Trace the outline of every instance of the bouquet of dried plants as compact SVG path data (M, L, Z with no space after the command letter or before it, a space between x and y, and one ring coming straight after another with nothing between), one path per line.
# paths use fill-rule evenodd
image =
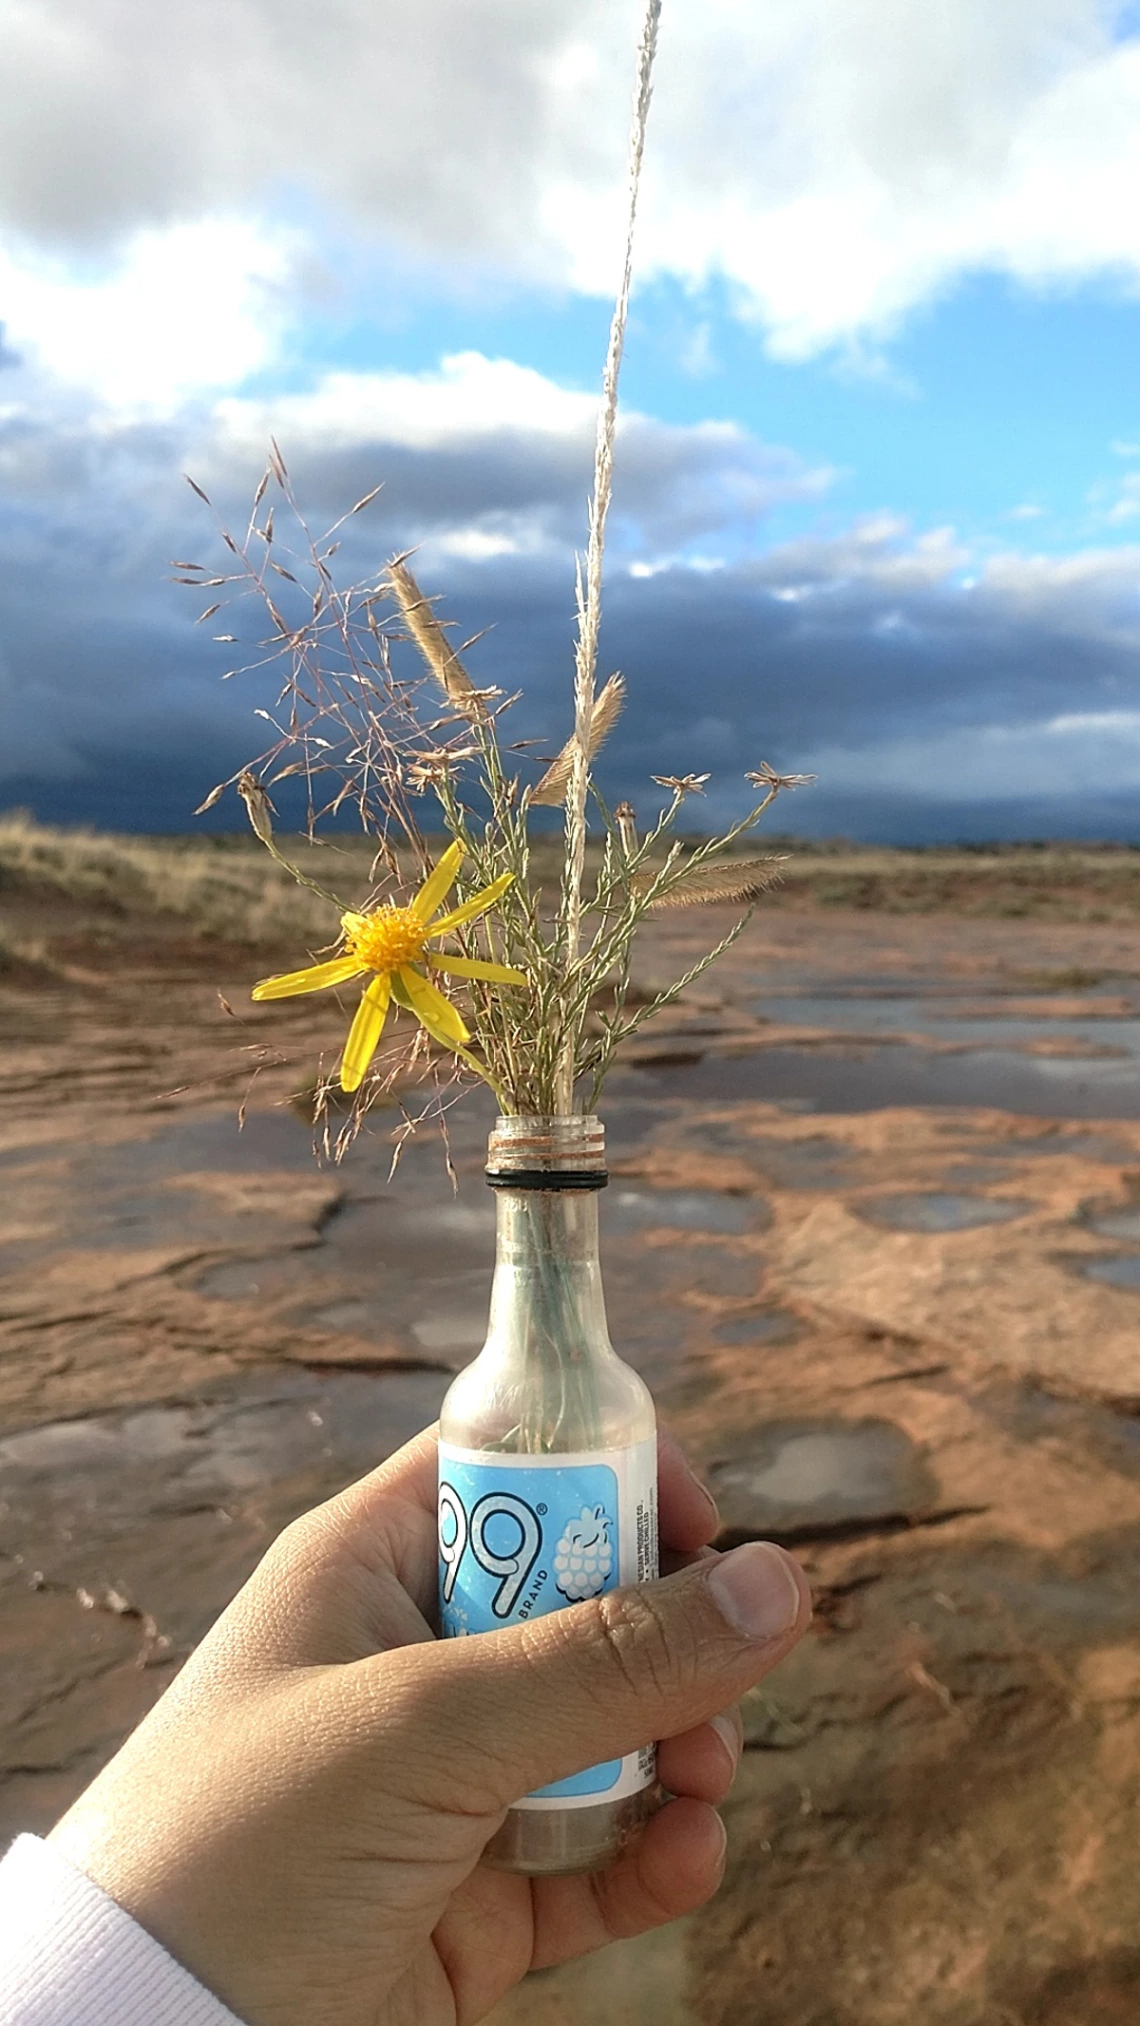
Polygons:
M593 1109L618 1048L707 969L740 936L756 898L778 875L779 857L739 855L738 840L756 827L779 793L811 777L778 775L766 762L745 777L755 792L750 810L721 834L687 845L675 834L682 807L709 776L653 777L669 800L642 835L631 805L606 806L593 766L626 698L620 673L597 688L603 562L638 194L661 0L649 0L640 53L631 146L626 252L604 371L586 552L578 568L572 728L559 753L528 783L526 745L506 738L513 697L474 682L439 613L402 554L371 579L342 588L333 567L345 523L368 508L379 486L320 538L310 536L275 443L243 536L221 530L232 562L220 576L184 563L179 581L262 600L271 625L254 666L284 665L276 711L262 711L276 736L257 761L210 791L198 814L236 786L255 832L275 859L330 905L330 944L305 968L261 981L252 996L268 1000L366 979L336 1076L317 1083L318 1115L337 1082L353 1101L340 1152L374 1102L426 1075L439 1095L467 1071L487 1081L504 1113L551 1116ZM747 904L734 926L679 977L646 1000L631 992L631 962L638 929L649 911L728 900ZM376 846L366 893L348 896L312 876L313 850L283 851L275 831L272 789L290 776L305 783L309 845L321 843L321 822L350 807ZM535 872L534 809L564 807L564 842L555 898ZM391 649L401 639L415 645L419 671L410 675ZM431 838L443 828L451 842L433 861ZM396 1044L379 1047L393 1008ZM431 974L458 982L447 995ZM441 1086L440 1059L456 1070ZM586 856L590 828L601 849Z

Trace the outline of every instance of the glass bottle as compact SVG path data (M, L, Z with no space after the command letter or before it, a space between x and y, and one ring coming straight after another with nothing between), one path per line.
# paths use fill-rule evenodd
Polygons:
M440 1418L441 1621L445 1635L453 1636L537 1617L581 1598L657 1575L656 1424L652 1399L641 1377L616 1356L608 1335L598 1251L598 1192L606 1183L603 1127L595 1117L500 1117L490 1137L487 1176L497 1198L497 1252L486 1344L445 1395ZM596 1768L518 1802L488 1848L487 1860L500 1868L533 1875L581 1871L605 1865L657 1804L652 1750Z

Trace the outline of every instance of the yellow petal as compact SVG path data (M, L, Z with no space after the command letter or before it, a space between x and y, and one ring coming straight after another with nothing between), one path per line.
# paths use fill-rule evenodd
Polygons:
M463 845L455 841L445 852L411 903L412 910L421 921L428 921L446 897L457 875L464 853Z
M527 973L492 962L455 956L427 953L425 960L434 968L450 974L513 985L526 985L530 982Z
M272 976L257 983L251 993L252 999L259 1002L314 992L348 981L362 974L365 968L355 956L343 956L336 959L291 973Z
M513 881L514 875L506 872L458 908L432 922L429 933L433 938L476 917L492 905Z
M391 979L386 975L376 975L363 993L345 1045L340 1068L340 1084L345 1093L355 1091L363 1080L381 1035L387 1014L391 990Z
M457 1010L447 998L419 972L407 965L401 966L393 982L395 994L415 1015L433 1038L450 1048L468 1042L471 1037Z

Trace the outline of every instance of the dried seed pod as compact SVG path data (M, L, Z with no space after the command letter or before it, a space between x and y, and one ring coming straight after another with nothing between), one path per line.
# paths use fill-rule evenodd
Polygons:
M245 806L251 827L262 842L271 843L273 832L272 818L273 806L267 793L252 772L246 770L239 776L236 786Z
M622 850L627 858L633 857L638 845L636 823L636 813L632 804L628 800L624 800L614 808L614 822L618 832Z

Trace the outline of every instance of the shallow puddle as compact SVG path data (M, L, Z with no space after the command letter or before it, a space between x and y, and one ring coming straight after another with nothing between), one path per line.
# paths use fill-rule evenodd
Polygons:
M849 1423L834 1421L772 1423L760 1428L743 1453L715 1464L709 1474L726 1533L735 1535L772 1533L778 1538L788 1539L906 1519L932 1505L936 1487L916 1447L899 1427L887 1421L867 1420Z
M1113 1017L1072 1018L1049 1015L1004 1014L1001 995L993 995L993 1017L960 1013L953 998L883 993L861 995L846 991L794 996L765 995L754 1002L754 1011L771 1022L796 1027L833 1030L853 1036L928 1035L935 1040L973 1047L1012 1048L1013 1043L1061 1040L1097 1050L1107 1047L1134 1058L1140 1058L1140 1019ZM973 1007L985 995L973 990L966 1003Z
M1018 1114L1062 1118L1140 1118L1140 1078L1135 1061L1025 1055L995 1049L942 1054L906 1044L880 1045L870 1042L865 1046L778 1046L730 1056L711 1054L691 1066L657 1069L650 1065L625 1071L667 1096L722 1103L731 1099L769 1102L800 1112L856 1113L897 1106L990 1107Z
M224 1381L206 1398L49 1424L0 1439L0 1494L9 1513L63 1508L125 1519L153 1512L182 1510L321 1466L322 1473L344 1482L372 1468L435 1417L450 1376L437 1372L312 1372L297 1368L272 1368Z
M712 1334L717 1343L728 1345L781 1345L793 1342L800 1329L799 1319L788 1310L774 1309L758 1314L734 1317L716 1326Z
M898 1194L856 1204L857 1213L866 1221L902 1232L947 1233L1003 1223L1025 1215L1033 1206L1024 1202L990 1199L971 1195L931 1191Z
M456 1368L477 1353L485 1338L494 1253L495 1203L468 1148L459 1196L451 1195L435 1149L415 1148L414 1164L402 1166L391 1186L379 1186L374 1164L361 1167L353 1154L339 1175L347 1195L306 1242L187 1268L187 1279L195 1291L213 1299L278 1304L288 1323L343 1333L377 1346L377 1355L423 1359ZM720 1242L766 1226L768 1212L762 1198L711 1190L662 1189L617 1177L600 1201L604 1269L612 1316L632 1356L653 1384L664 1382L684 1357L692 1330L682 1311L676 1328L665 1327L666 1292L711 1292L735 1299L755 1294L760 1268L752 1257L735 1256ZM666 1252L651 1241L659 1229L686 1233L684 1244ZM295 1138L304 1139L304 1128L293 1124ZM648 1308L648 1327L639 1323Z
M969 1190L978 1185L992 1185L1006 1181L1017 1172L1004 1157L1010 1150L1005 1147L1002 1159L984 1158L952 1164L944 1170L943 1179L952 1187ZM1018 1145L1016 1152L1024 1152L1023 1148Z
M841 1142L821 1134L800 1140L788 1141L743 1134L737 1124L728 1120L698 1118L671 1136L671 1140L699 1151L723 1150L755 1167L758 1177L766 1184L782 1189L833 1190L847 1187L857 1179L864 1156Z
M1087 1221L1087 1228L1098 1234L1106 1237L1140 1241L1140 1206L1133 1208L1121 1209L1090 1217Z
M604 1227L612 1234L662 1227L731 1235L762 1227L766 1219L766 1207L755 1199L711 1191L659 1190L616 1182L608 1188L602 1212Z
M1043 1133L1030 1137L1018 1137L992 1143L989 1149L980 1144L971 1150L984 1159L1071 1157L1117 1166L1129 1159L1131 1150L1124 1142L1107 1134L1059 1132ZM989 1179L996 1179L996 1173Z
M1140 1289L1140 1254L1126 1254L1097 1259L1083 1264L1080 1270L1086 1278L1112 1286L1131 1290Z

